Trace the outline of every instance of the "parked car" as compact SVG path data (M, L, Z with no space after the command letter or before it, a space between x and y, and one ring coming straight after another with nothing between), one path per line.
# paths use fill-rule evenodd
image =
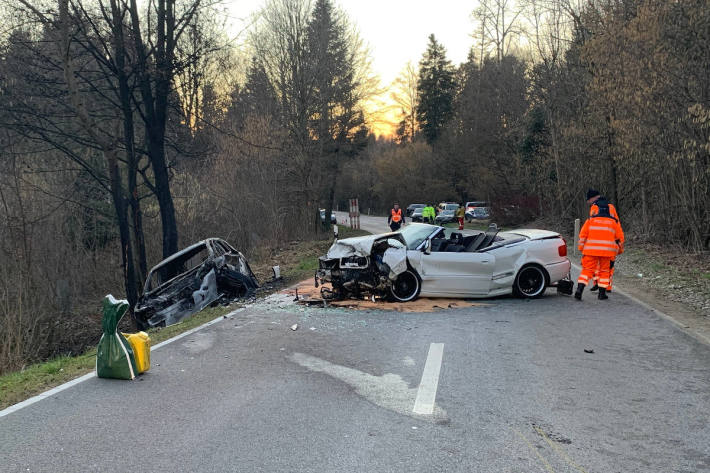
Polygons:
M455 214L455 209L445 209L440 212L435 219L435 223L439 224L443 224L457 221Z
M423 208L415 208L410 216L412 222L423 222L423 215L422 217L423 212Z
M549 286L557 286L560 293L571 294L573 285L569 279L570 265L565 241L558 233L545 230L527 229L499 232L494 223L484 232L469 231L465 233L433 225L414 223L398 232L339 240L333 244L326 255L320 258L316 278L317 283L330 283L332 288L323 287L321 293L324 298L362 297L367 294L379 297L388 297L401 302L411 301L419 297L446 297L479 298L497 296L511 293L524 298L540 297Z
M232 299L251 295L259 286L258 281L251 270L245 257L224 240L217 238L210 238L194 244L170 256L151 269L146 279L143 292L136 305L135 314L139 329L144 330L151 327L172 325L191 315L195 314L221 298Z
M470 201L465 203L465 207L467 212L481 207L488 209L490 207L487 201Z
M459 206L459 204L452 202L442 202L438 204L436 208L437 214L444 210L451 210L451 209L455 211Z
M335 213L331 211L331 215L330 220L331 224L335 224L337 223L337 219ZM325 223L325 216L326 210L324 209L320 209L320 214L321 222Z
M427 204L411 204L407 207L405 212L407 216L411 217L416 209L421 209L427 206L425 205Z
M478 220L484 220L489 218L490 216L488 209L484 207L479 207L465 213L465 217L467 221Z

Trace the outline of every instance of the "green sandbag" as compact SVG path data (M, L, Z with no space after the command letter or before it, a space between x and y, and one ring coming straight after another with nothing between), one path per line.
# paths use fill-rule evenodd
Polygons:
M111 295L107 295L103 301L103 316L102 323L103 333L98 345L96 367L97 376L103 378L134 379L137 372L137 368L133 351L130 344L124 336L116 331L119 322L130 306L126 300L117 300Z

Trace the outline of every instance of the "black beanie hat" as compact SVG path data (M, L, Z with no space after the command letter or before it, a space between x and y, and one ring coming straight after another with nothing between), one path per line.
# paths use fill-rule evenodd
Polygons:
M600 195L600 192L594 189L589 188L586 194L586 199L588 200L592 198Z

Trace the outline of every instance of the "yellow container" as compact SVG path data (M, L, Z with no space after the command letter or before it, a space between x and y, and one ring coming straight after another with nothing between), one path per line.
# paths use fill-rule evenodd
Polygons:
M142 331L136 333L128 334L122 333L131 345L134 355L138 373L142 373L150 369L150 338L147 333Z

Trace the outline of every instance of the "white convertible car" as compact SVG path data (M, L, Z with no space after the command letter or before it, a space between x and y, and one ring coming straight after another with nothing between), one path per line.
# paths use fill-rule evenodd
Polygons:
M565 240L557 233L545 230L525 229L500 232L493 223L486 232L467 231L459 232L449 228L425 224L410 224L398 232L337 240L319 262L319 268L316 272L316 285L330 283L332 288L323 287L321 291L324 298L335 299L366 296L387 297L403 303L421 297L483 298L509 294L530 298L540 297L548 286L556 286L559 292L571 294L572 284L569 279L570 267Z

